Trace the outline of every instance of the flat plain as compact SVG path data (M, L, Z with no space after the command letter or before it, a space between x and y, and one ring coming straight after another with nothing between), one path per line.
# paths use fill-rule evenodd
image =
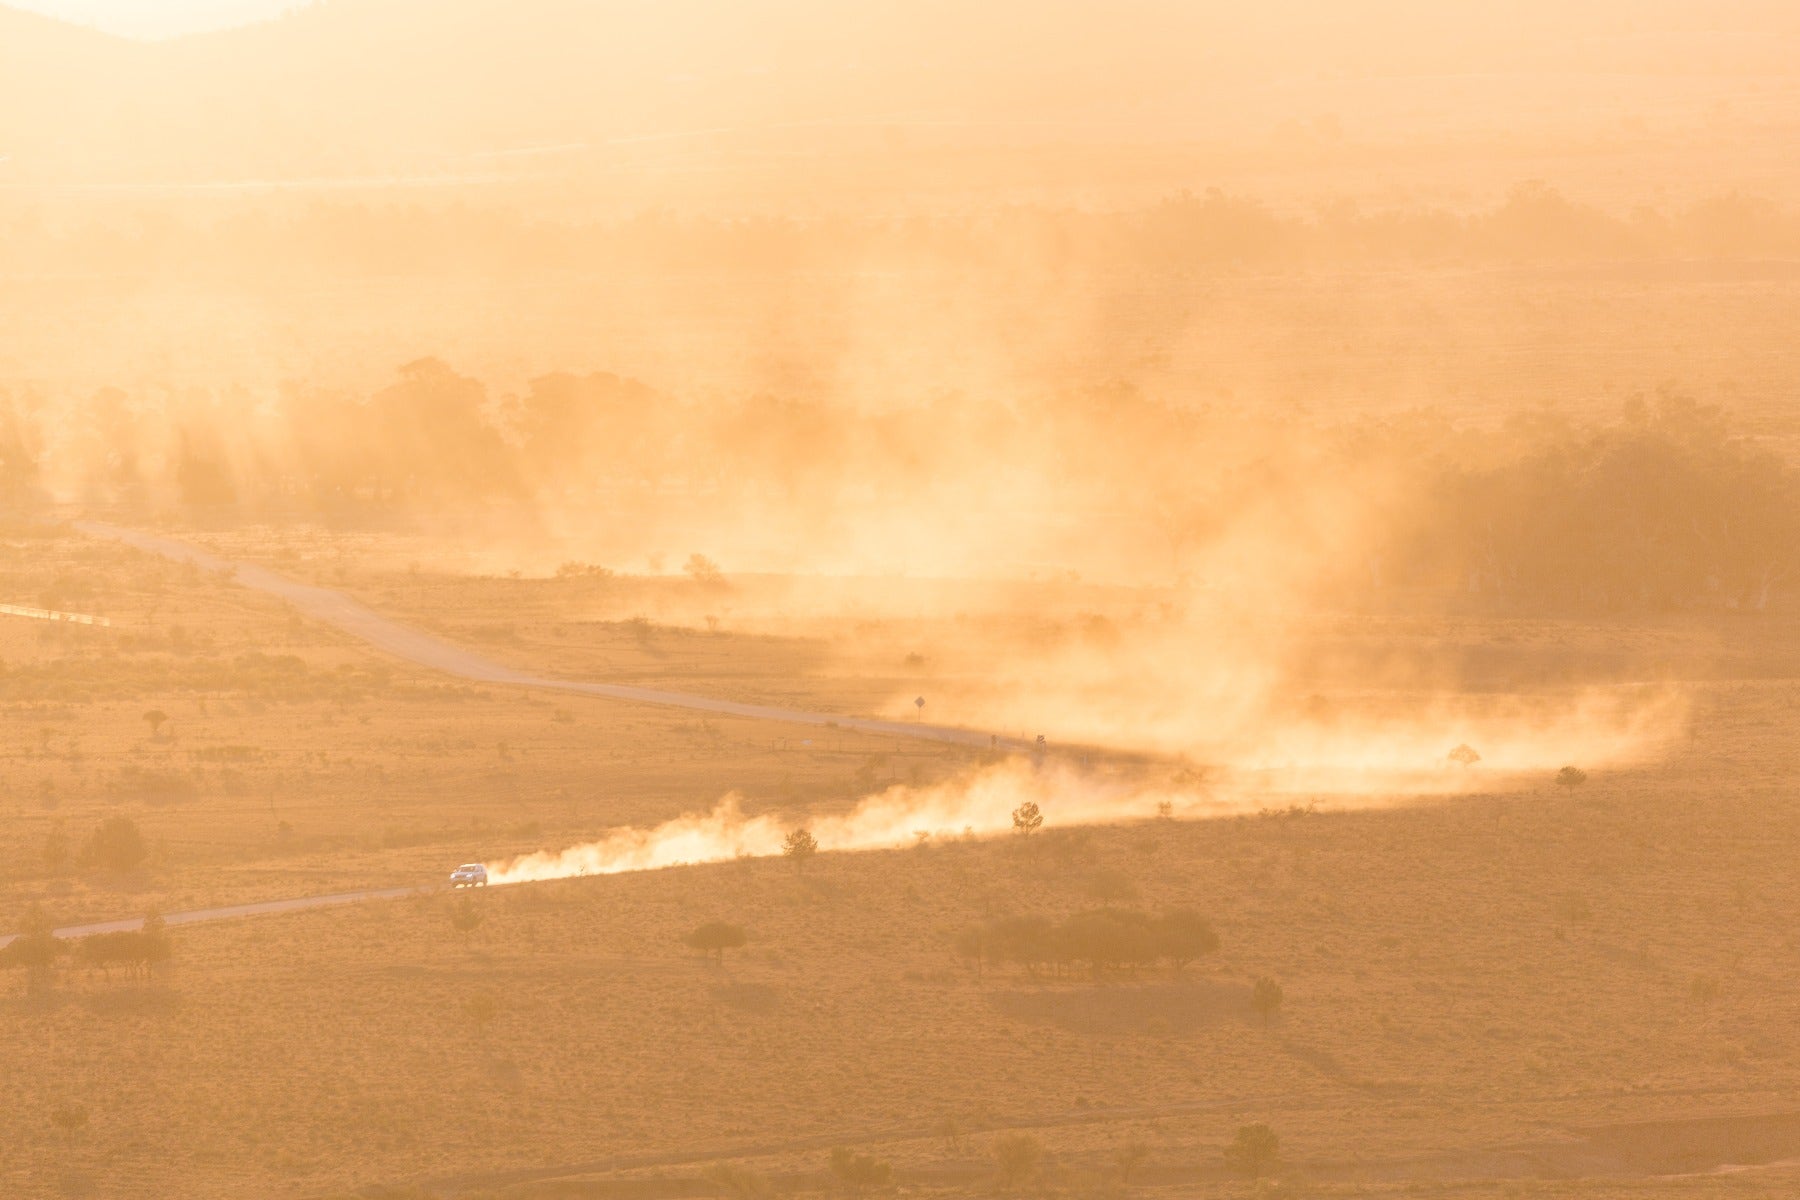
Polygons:
M13 1085L0 1140L23 1149L0 1172L14 1194L314 1197L380 1186L451 1195L718 1194L702 1173L727 1160L795 1190L827 1184L826 1150L840 1144L891 1163L908 1189L956 1193L1002 1186L995 1149L1022 1134L1042 1153L1024 1188L1079 1194L1557 1195L1577 1177L1582 1196L1765 1195L1784 1189L1783 1167L1709 1175L1734 1163L1776 1163L1800 1151L1791 980L1798 965L1791 727L1800 699L1794 632L1781 615L1737 613L1625 622L1444 617L1422 650L1459 661L1467 685L1522 687L1551 647L1601 683L1653 662L1690 697L1685 735L1652 763L1593 773L1580 787L1500 774L1453 797L1282 797L1224 819L1060 827L1053 807L1035 838L938 838L910 849L725 863L413 898L174 930L175 958L150 981L100 978L74 967L48 992L13 983L2 1003ZM564 845L709 807L731 790L753 811L829 814L891 783L939 783L980 767L971 751L795 730L449 680L390 661L233 583L51 527L19 528L8 550L47 607L104 613L108 628L6 620L9 915L38 903L61 923L378 885L437 883L454 863ZM980 668L931 647L967 644L928 623L815 637L707 627L691 581L621 578L603 598L581 581L397 570L315 533L324 583L518 664L880 712L932 674ZM957 952L958 934L1007 913L1060 918L1107 905L1205 913L1222 948L1185 968L1063 975L975 965ZM1276 1182L1234 1182L1221 1153L1241 1125L1274 1126L1288 1167ZM144 830L149 858L122 875L80 863L88 831L117 814ZM742 925L748 944L710 963L682 937L711 919ZM1254 979L1278 979L1286 999L1267 1022L1249 1004ZM1366 636L1393 645L1395 625L1362 614ZM1154 778L1194 767L1150 759L1133 767ZM191 534L253 558L248 538ZM306 578L307 564L265 549L265 561Z

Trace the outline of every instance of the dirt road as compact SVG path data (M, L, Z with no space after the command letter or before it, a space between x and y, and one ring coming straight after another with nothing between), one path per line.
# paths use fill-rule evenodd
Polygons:
M495 663L465 649L385 618L342 593L298 582L252 564L231 561L176 540L97 522L76 522L76 529L91 536L111 539L178 561L190 562L204 570L230 574L236 583L278 596L302 611L386 652L423 666L481 682L566 691L625 701L671 706L753 719L842 728L861 732L981 746L994 744L990 735L967 730L784 709L636 687L548 678ZM165 915L167 924L176 925L280 913L417 894L419 888L389 888L239 905ZM58 937L71 938L140 928L142 917L56 929ZM1017 750L1019 744L1000 738L1000 745ZM0 935L1 948L17 935Z
M262 915L286 913L309 909L414 895L431 889L402 887L268 901L170 914L165 915L164 920L170 926ZM96 934L138 930L142 925L143 917L125 919L59 928L54 931L58 938L76 939ZM17 935L0 935L0 948L13 941Z
M177 561L190 562L204 570L228 574L239 584L280 597L305 614L415 664L475 681L578 693L628 702L668 706L757 720L840 728L862 733L986 747L996 744L993 734L973 730L779 708L634 686L552 678L505 666L470 651L380 615L338 591L298 582L257 565L225 559L181 541L104 523L83 521L73 523L76 529L91 536L110 539ZM997 744L1012 751L1024 748L1019 741L1002 737Z

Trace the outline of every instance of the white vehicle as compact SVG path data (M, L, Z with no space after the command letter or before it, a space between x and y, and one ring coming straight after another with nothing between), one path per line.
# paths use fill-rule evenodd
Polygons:
M468 886L486 886L489 881L485 865L477 863L459 866L450 876L450 881L453 888Z

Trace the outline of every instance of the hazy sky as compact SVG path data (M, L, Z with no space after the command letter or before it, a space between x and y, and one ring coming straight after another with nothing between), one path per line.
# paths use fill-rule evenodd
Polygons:
M0 0L0 5L21 8L131 36L144 37L164 37L207 29L214 29L263 19L302 5L310 0Z

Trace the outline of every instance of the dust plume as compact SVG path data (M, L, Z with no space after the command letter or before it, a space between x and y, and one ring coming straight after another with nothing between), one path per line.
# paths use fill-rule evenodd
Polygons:
M790 831L806 827L822 852L892 849L944 838L997 836L1015 831L1015 813L1029 803L1037 806L1047 828L1083 827L1153 819L1195 820L1254 813L1306 794L1323 807L1335 809L1386 807L1423 797L1499 789L1554 770L1576 756L1592 766L1622 767L1643 761L1660 750L1684 711L1675 696L1661 695L1622 714L1615 702L1591 696L1572 710L1541 714L1535 723L1514 714L1445 727L1450 736L1467 733L1489 748L1480 768L1458 763L1446 755L1455 745L1432 740L1422 725L1371 727L1329 738L1307 730L1290 730L1238 765L1205 770L1082 765L1065 758L1036 762L1019 756L931 786L895 785L866 797L845 813L816 816L797 822L776 812L745 814L741 795L730 793L708 812L687 814L654 826L618 829L592 842L488 865L491 883L508 884L602 875L779 855Z
M865 798L847 813L813 818L805 824L823 852L891 849L938 836L992 836L1013 829L1013 811L1028 801L1036 802L1055 825L1093 825L1154 817L1165 800L1182 816L1214 815L1227 809L1199 793L1147 789L1139 783L1093 775L1060 765L1039 769L1015 759L930 788L898 785ZM710 812L683 816L654 827L618 830L599 840L557 852L542 852L489 867L491 882L502 884L617 873L780 854L784 839L796 824L775 813L746 815L736 794L726 796Z

